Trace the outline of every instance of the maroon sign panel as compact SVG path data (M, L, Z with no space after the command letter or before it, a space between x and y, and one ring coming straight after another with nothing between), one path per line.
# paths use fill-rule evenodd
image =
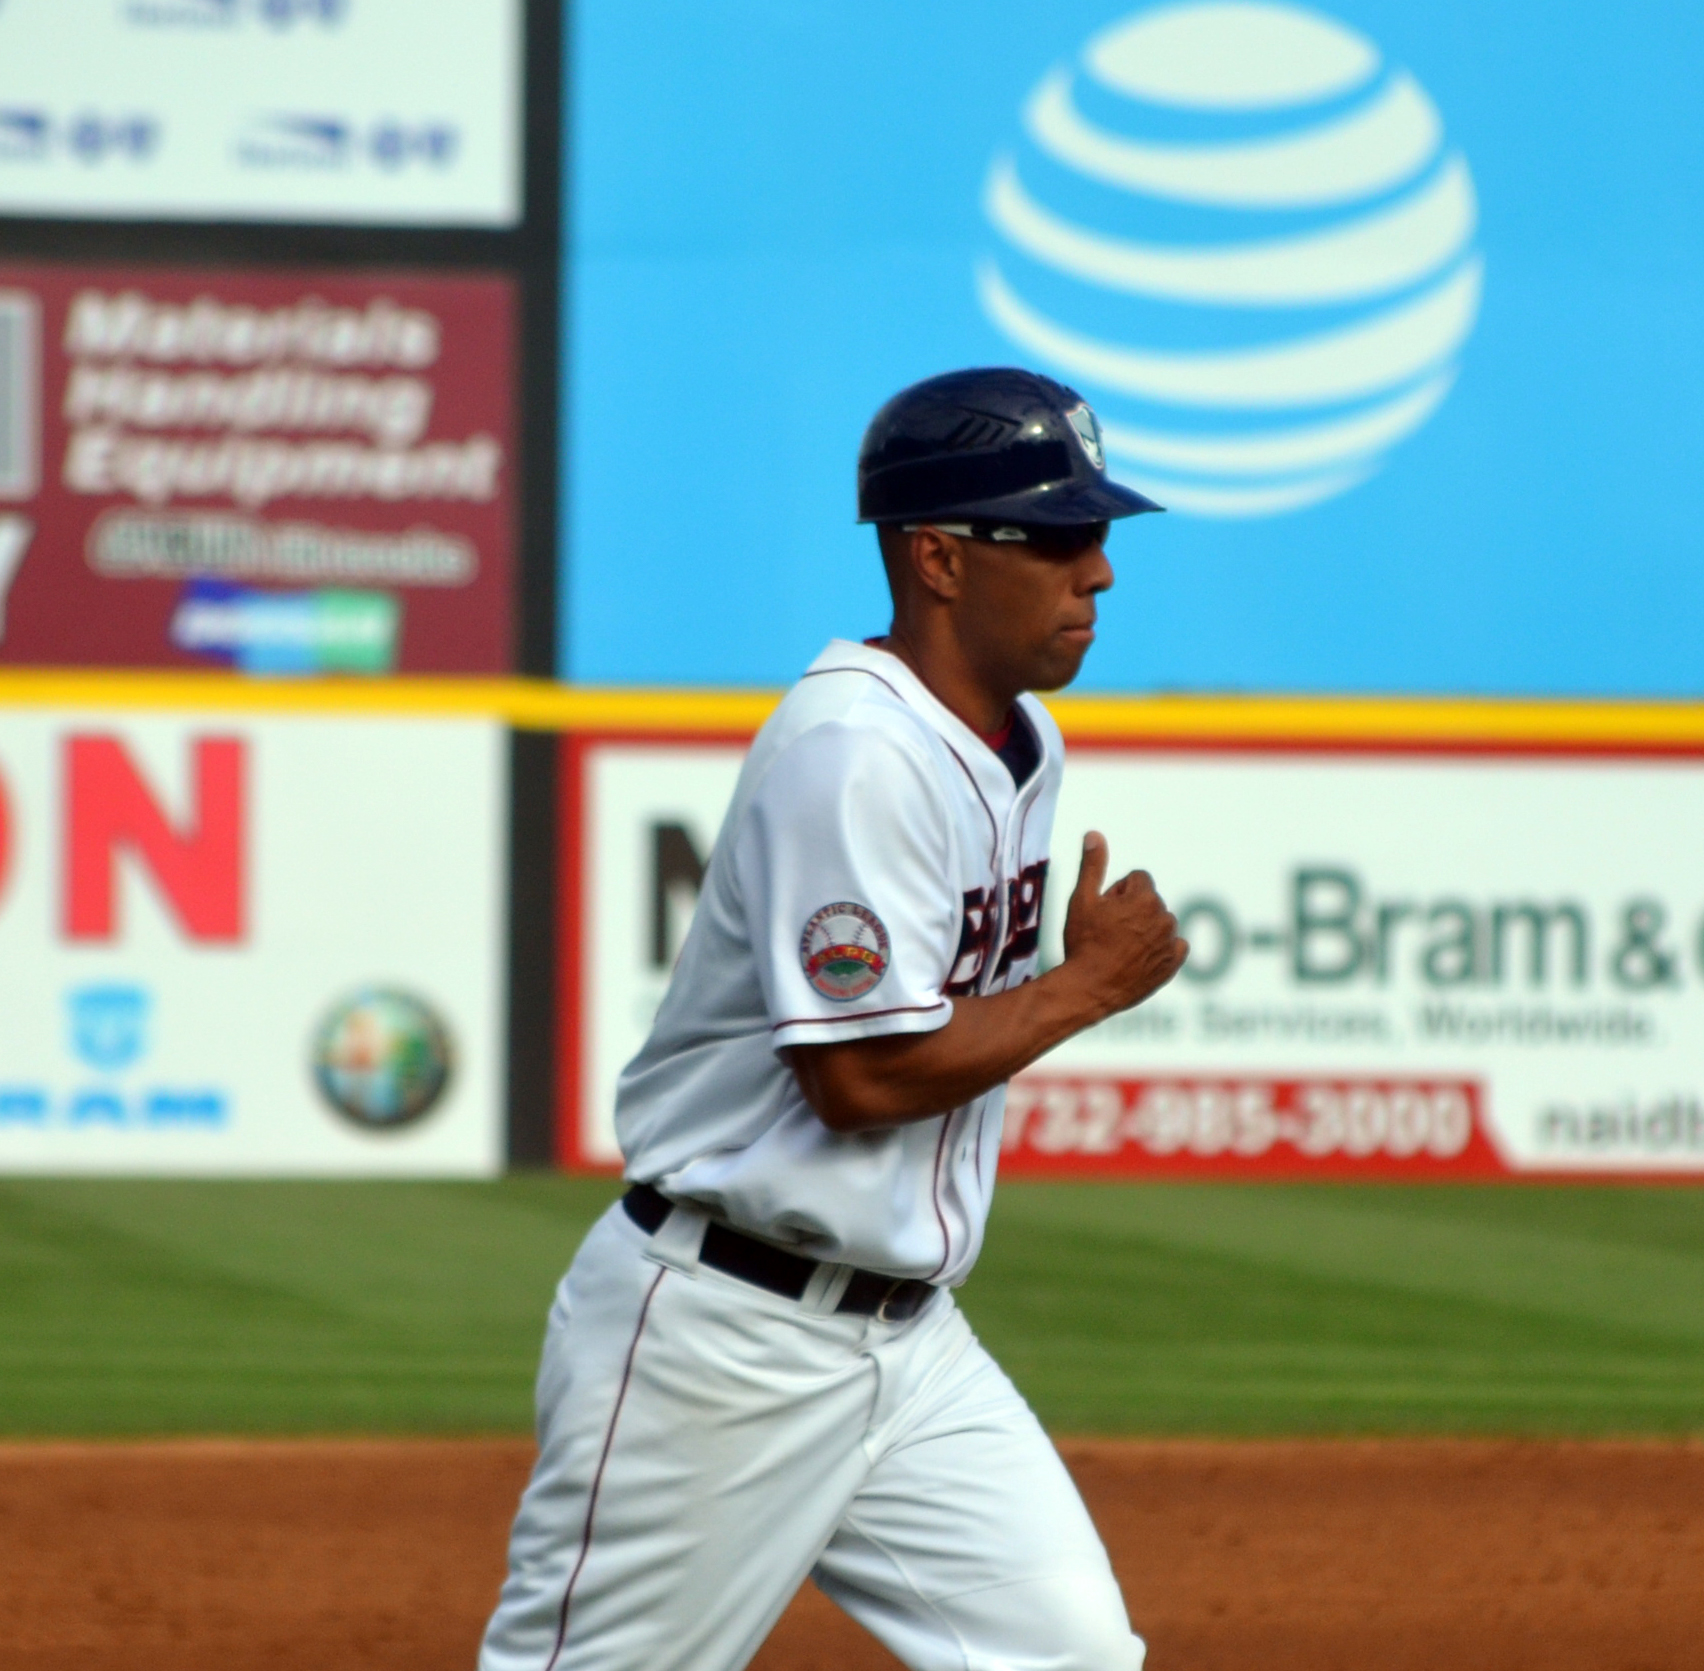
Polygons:
M512 667L515 467L513 444L514 289L508 279L350 272L0 266L0 663L123 667L222 667L257 673L501 673Z

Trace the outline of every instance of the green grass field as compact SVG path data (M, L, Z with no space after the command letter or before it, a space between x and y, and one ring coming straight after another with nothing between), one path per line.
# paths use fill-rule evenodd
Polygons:
M1704 1433L1704 1190L1579 1187L1205 1187L1006 1183L1002 1188L985 1257L962 1301L979 1330L1055 1431L1121 1433ZM535 1356L548 1297L582 1232L615 1192L605 1181L519 1176L496 1184L10 1180L0 1182L0 1432L14 1436L266 1432L490 1432L526 1430Z

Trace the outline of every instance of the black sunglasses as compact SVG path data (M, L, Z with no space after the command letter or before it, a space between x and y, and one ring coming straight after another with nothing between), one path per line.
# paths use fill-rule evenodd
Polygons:
M941 532L989 543L1019 543L1029 545L1038 555L1050 558L1072 558L1093 547L1104 545L1110 530L1110 521L1069 525L1001 524L974 522L941 522L905 524L902 531L911 532L928 525Z

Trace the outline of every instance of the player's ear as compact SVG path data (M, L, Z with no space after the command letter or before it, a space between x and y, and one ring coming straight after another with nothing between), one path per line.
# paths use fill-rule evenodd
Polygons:
M925 589L941 600L955 599L963 590L966 562L964 549L958 537L927 525L910 533L908 555L912 571Z

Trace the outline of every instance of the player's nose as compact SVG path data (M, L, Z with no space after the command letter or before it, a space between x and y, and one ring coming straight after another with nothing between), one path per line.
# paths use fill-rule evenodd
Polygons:
M1076 560L1075 589L1079 595L1091 595L1111 589L1115 581L1114 571L1102 545L1096 544L1080 554Z

